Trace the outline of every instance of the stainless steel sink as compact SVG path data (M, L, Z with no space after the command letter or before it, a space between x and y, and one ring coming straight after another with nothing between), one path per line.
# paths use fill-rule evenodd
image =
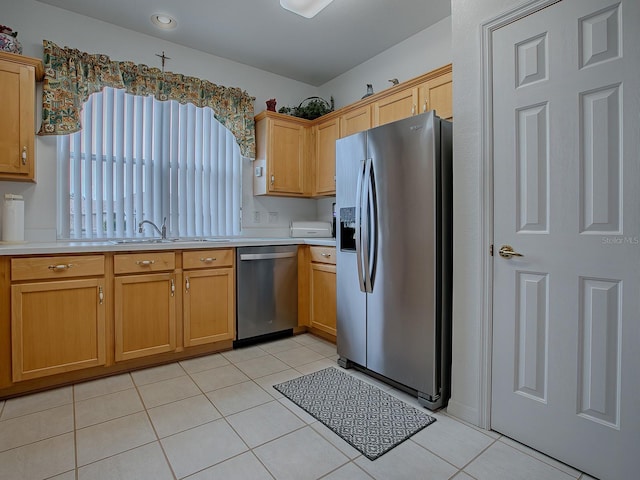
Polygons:
M126 239L110 240L111 243L116 244L151 244L174 243L192 243L196 242L211 243L220 243L229 242L229 239L205 238L170 238L166 239L156 238L135 238L133 239Z
M170 239L150 238L145 238L143 239L128 239L110 240L111 243L116 244L152 244L169 243L173 243L174 240Z
M231 241L229 239L219 238L212 238L200 237L198 238L180 238L172 239L173 242L184 243L193 243L197 242L208 243L222 243Z

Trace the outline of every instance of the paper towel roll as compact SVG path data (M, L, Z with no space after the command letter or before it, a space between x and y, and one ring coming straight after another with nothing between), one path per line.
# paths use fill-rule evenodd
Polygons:
M5 194L2 216L2 240L5 242L24 242L24 203L22 195Z

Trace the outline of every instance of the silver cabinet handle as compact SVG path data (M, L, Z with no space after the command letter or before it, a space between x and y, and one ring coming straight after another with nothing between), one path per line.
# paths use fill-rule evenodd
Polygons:
M185 290L188 294L190 288L190 284L189 277L186 277L185 282Z
M140 260L136 261L136 264L140 266L149 266L154 264L155 262L155 260Z
M57 272L65 271L73 267L73 264L60 264L56 265L52 265L48 266L48 269Z
M274 185L275 180L275 176L273 175L271 175L270 180L270 184L273 185Z
M25 165L26 165L27 159L27 147L23 145L23 149L21 155L22 164Z
M200 261L204 263L211 263L217 260L217 258L215 257L208 257L204 258L200 258Z
M102 305L104 300L104 297L103 288L101 285L99 288L99 304Z
M331 254L329 253L321 253L321 256L326 258L331 257Z
M170 283L171 285L170 289L171 293L171 297L173 297L175 293L175 280L172 278Z

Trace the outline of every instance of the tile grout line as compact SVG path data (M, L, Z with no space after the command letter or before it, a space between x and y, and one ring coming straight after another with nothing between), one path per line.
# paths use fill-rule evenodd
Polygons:
M494 445L500 440L498 439L492 439L493 441L484 448L476 455L460 468L460 471L465 473L473 478L475 478L467 472L465 470L466 468L483 454L490 448Z
M562 462L534 449L509 438L503 435L497 440L503 445L511 448L533 459L541 462L548 466L553 468L570 477L573 479L578 480L584 475L584 473ZM538 458L531 454L527 452L508 444L501 439L503 438L508 438L512 441L519 444L526 448L534 451L543 456L542 458ZM553 465L546 460L550 459L560 463L578 472L578 476L574 477L573 475L566 472L554 465Z
M73 432L74 454L74 464L75 468L74 469L75 479L79 480L78 452L77 430L76 415L75 389L75 385L71 385L72 397L72 404L73 426Z
M155 443L156 441L160 449L171 474L175 480L178 478L168 457L154 424L149 413L148 409L140 392L138 386L135 382L132 376L132 382L134 385L140 401L142 405L148 421L156 437ZM180 364L180 367L184 370L184 369Z

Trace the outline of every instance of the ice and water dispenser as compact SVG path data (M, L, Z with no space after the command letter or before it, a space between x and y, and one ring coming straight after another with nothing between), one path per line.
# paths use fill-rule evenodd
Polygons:
M356 224L355 207L348 207L346 208L340 208L339 215L339 231L341 251L356 251L355 230Z

